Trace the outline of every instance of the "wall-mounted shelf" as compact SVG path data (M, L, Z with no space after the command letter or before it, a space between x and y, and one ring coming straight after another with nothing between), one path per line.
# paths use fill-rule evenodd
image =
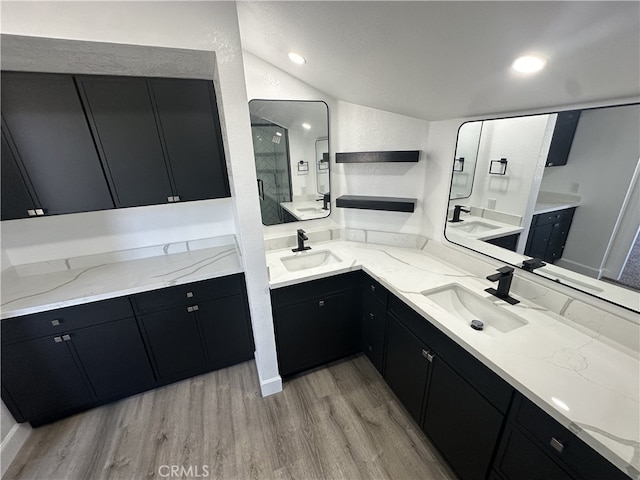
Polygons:
M336 207L347 208L377 210L406 212L414 212L417 199L411 198L383 197L368 196L344 195L336 199Z
M336 163L362 163L407 162L418 162L420 150L409 150L407 151L384 151L362 152L340 152L336 153Z

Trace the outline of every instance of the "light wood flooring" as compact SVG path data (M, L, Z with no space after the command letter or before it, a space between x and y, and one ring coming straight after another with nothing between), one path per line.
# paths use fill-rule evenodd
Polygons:
M438 480L455 478L366 357L356 356L307 373L285 382L283 393L261 398L255 363L251 361L184 381L85 412L34 430L3 478L53 480L198 478L221 479L407 479Z

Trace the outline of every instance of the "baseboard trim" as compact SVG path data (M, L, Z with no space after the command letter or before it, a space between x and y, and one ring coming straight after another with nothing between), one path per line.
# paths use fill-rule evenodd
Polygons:
M20 424L15 424L0 445L0 477L4 477L7 470L21 448L24 445L31 433L32 429L29 424L25 423Z

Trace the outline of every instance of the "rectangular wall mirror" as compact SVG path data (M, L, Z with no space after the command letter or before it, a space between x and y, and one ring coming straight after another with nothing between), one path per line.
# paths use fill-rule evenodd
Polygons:
M535 273L635 311L640 310L640 233L640 140L640 104L626 105L469 122L462 125L458 133L445 235L450 241L520 267L525 259L538 258L545 264L534 269Z
M328 107L323 101L274 100L251 100L249 104L255 161L262 219L263 225L273 225L327 217L330 213L330 179Z

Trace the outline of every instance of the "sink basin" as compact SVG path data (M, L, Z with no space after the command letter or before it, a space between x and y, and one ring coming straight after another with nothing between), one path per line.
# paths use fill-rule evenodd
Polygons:
M340 262L342 260L331 252L326 250L321 251L305 251L292 256L282 258L281 260L286 269L291 272L303 270Z
M474 234L482 233L487 231L494 230L500 228L500 227L487 223L479 221L475 221L465 221L461 223L455 224L450 224L450 227L463 232Z
M473 320L481 320L484 324L484 329L480 332L493 336L504 334L526 325L527 321L495 304L495 300L481 296L457 284L450 284L420 293L467 325Z

